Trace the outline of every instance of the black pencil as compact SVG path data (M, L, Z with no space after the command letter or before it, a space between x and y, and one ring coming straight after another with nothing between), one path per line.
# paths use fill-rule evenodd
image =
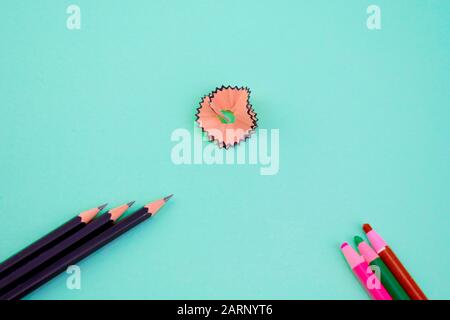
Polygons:
M155 215L158 211L172 196L172 194L162 199L152 202L130 215L75 249L66 255L32 276L5 294L0 295L0 300L11 300L20 299L35 289L48 281L58 274L65 270L68 266L76 263L140 223Z
M110 210L73 234L37 256L31 260L15 270L7 276L0 279L0 294L5 293L24 278L42 269L47 265L54 261L77 246L93 237L114 224L114 223L133 203L129 203Z
M9 258L0 264L0 280L18 268L34 258L52 246L71 235L82 228L94 218L106 205L105 204L98 207L83 212L68 221L30 245Z

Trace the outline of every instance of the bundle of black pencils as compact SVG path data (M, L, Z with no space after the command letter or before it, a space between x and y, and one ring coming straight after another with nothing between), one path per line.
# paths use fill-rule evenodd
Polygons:
M73 218L0 264L0 300L12 300L21 298L65 270L69 266L74 264L143 221L155 215L159 210L172 196L171 195L150 203L121 220L117 221L131 206L135 202L131 202L110 210L96 218L96 215L106 207L106 204L83 212Z

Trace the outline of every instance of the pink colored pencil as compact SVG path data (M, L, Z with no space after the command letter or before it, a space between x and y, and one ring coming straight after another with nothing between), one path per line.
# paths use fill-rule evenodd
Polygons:
M373 300L392 300L392 298L382 284L375 275L363 257L358 254L346 241L341 246L341 250L350 267L355 275L358 279L369 295Z

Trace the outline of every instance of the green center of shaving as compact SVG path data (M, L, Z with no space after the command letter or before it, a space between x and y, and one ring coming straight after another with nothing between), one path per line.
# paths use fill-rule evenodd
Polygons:
M235 117L232 111L228 110L223 110L219 111L221 112L223 116L218 115L219 120L223 123L227 124L231 124L235 122Z

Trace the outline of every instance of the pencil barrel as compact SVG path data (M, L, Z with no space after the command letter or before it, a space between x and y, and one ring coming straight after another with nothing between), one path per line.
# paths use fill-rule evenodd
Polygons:
M380 258L375 258L370 264L371 266L375 266L379 268L379 277L381 282L385 288L391 296L393 300L411 300L407 294L398 282L394 276L386 265Z
M366 262L360 264L352 269L354 273L366 291L373 300L392 300L392 298L386 290L380 281L378 279L378 285L374 286L368 284L373 282L369 278L376 275L370 273L370 268Z
M41 238L20 251L0 264L0 279L5 277L26 263L30 261L60 241L66 238L82 228L86 224L81 221L80 216L77 216L47 234Z
M86 241L100 232L112 225L112 221L110 218L110 214L105 214L70 236L59 242L49 249L15 270L14 272L0 279L0 293L8 292L12 288L21 283L25 279L37 273L85 241Z
M19 285L12 289L8 292L0 295L0 300L15 300L21 298L48 281L58 274L64 271L68 266L76 263L86 257L132 228L150 217L146 209L142 209L127 217L113 226L99 234L57 261L47 267L38 273L32 276Z
M386 246L384 250L383 250L378 253L384 263L389 269L404 290L412 300L427 300L427 298L423 292L400 261L393 251L391 250L389 246Z

